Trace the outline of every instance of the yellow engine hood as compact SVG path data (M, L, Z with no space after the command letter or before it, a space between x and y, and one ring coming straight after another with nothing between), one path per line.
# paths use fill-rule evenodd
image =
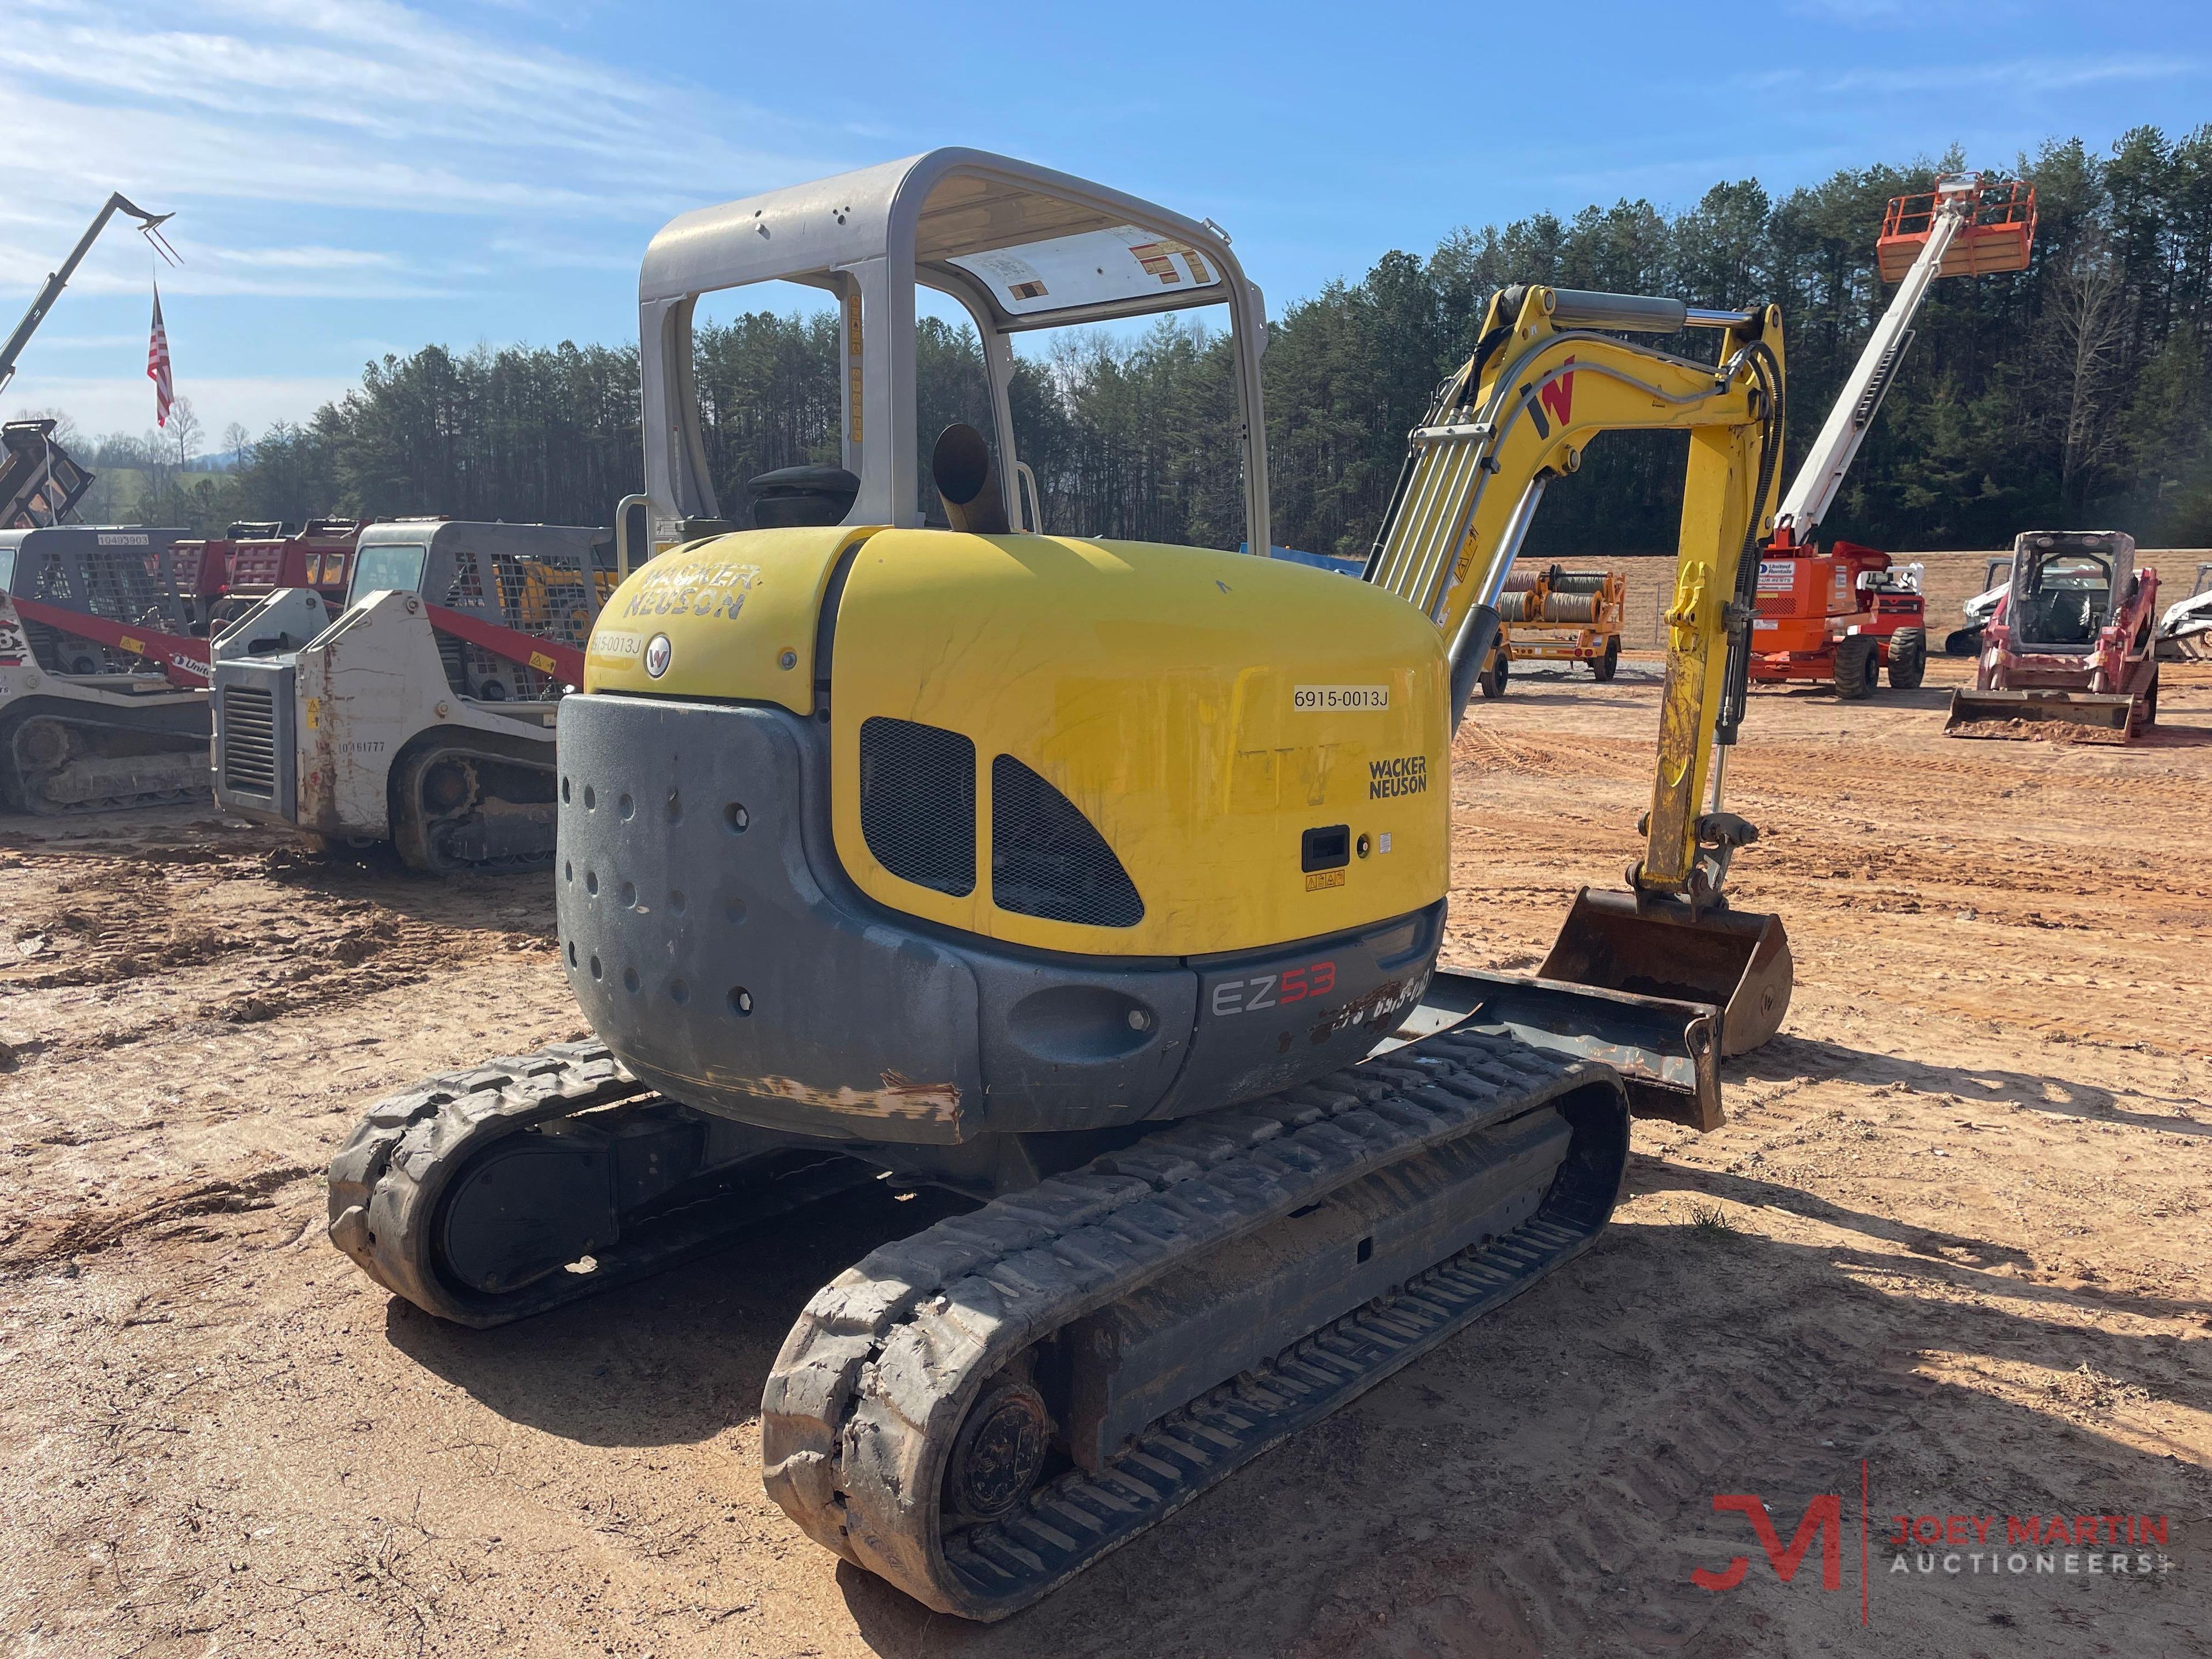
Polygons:
M902 529L741 532L657 558L617 592L595 629L586 671L588 690L775 702L811 715L815 614L841 552L858 543L838 605L830 672L833 823L840 861L861 890L893 908L993 939L1085 955L1183 957L1251 949L1352 928L1419 908L1443 896L1448 869L1448 687L1441 638L1427 619L1396 597L1329 572L1220 551L1134 543ZM975 744L975 882L957 895L901 878L871 853L859 805L861 729L878 716L958 732ZM1143 899L1140 920L1106 927L1011 912L993 902L993 762L1008 755L1049 782L1099 831ZM1354 851L1340 868L1305 869L1305 832L1343 825ZM656 633L671 641L664 674L647 675L644 656Z

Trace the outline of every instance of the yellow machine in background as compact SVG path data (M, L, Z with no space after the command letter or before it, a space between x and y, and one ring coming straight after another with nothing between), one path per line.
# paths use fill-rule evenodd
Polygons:
M817 1293L792 1329L763 1390L762 1462L767 1489L812 1539L934 1607L980 1620L1012 1613L1587 1247L1621 1190L1632 1112L1717 1124L1719 1050L1759 1023L1718 1000L1610 945L1556 980L1439 969L1450 887L1451 738L1498 624L1498 599L1543 489L1607 428L1684 428L1691 454L1652 809L1631 894L1577 909L1673 939L1677 963L1744 928L1722 909L1721 876L1749 828L1719 811L1715 742L1733 739L1747 624L1742 560L1771 512L1781 429L1781 327L1771 309L1693 313L1675 302L1517 288L1493 300L1474 354L1419 431L1364 586L1285 560L1113 540L1042 522L1016 447L1010 339L1023 330L1220 304L1229 312L1248 544L1269 546L1260 296L1213 227L1007 157L951 149L684 215L655 238L640 278L647 492L631 546L657 550L611 596L592 630L584 689L560 703L558 911L563 967L598 1039L438 1079L373 1109L331 1165L331 1238L377 1280L442 1318L496 1326L712 1248L775 1249L759 1220L877 1179L950 1189L980 1206L874 1250ZM771 279L812 283L841 306L842 465L752 480L751 529L728 531L689 380L691 311L702 294ZM979 332L992 428L916 432L915 288L962 305ZM1719 330L1718 362L1704 364L1612 337L1691 325ZM1787 998L1787 951L1767 957L1766 988ZM923 462L948 523L923 520Z

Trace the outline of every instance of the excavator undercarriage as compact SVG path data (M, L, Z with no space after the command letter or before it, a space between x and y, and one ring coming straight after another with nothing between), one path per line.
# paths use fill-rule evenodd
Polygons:
M1589 1244L1610 1215L1625 1173L1629 1106L1619 1076L1603 1064L1546 1053L1476 1019L1282 1094L1192 1116L876 1251L817 1294L787 1338L766 1387L763 1454L770 1492L815 1540L939 1609L986 1620L1012 1613L1516 1294ZM878 1176L879 1148L794 1145L690 1111L636 1082L605 1048L576 1043L433 1081L374 1108L331 1165L331 1238L380 1284L442 1317L483 1326L541 1311L727 1244L743 1231Z

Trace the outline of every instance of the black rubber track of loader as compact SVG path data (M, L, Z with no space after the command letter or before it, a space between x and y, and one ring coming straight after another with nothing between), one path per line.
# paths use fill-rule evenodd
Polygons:
M788 1336L764 1390L763 1461L769 1493L817 1541L933 1607L973 1619L997 1620L1026 1606L1291 1434L1321 1419L1588 1246L1613 1210L1626 1165L1628 1110L1619 1077L1608 1066L1537 1052L1504 1036L1449 1030L1284 1095L1186 1120L1125 1150L877 1250L814 1297ZM947 1454L969 1408L991 1379L1038 1340L1159 1276L1380 1169L1438 1146L1491 1131L1558 1103L1576 1134L1536 1213L1508 1234L1462 1251L1157 1421L1095 1476L1075 1469L1044 1483L1006 1518L947 1536L939 1511Z
M87 813L189 803L208 799L212 790L204 764L200 769L201 781L190 787L83 799L76 801L58 802L45 794L46 778L66 776L70 763L43 776L23 758L18 746L22 729L40 720L94 734L90 741L96 746L106 738L165 735L122 723L32 708L0 726L0 808L44 817L71 817ZM202 738L196 745L188 740L171 752L205 760L206 739ZM30 780L39 779L35 793Z

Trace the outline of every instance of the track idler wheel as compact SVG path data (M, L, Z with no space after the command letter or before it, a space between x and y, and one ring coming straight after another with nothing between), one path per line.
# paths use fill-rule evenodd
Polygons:
M1051 1418L1041 1394L1026 1382L1006 1377L988 1387L967 1415L950 1449L944 1484L944 1507L948 1516L978 1522L994 1522L1012 1513L1034 1489L1043 1469L1052 1437Z
M59 768L71 758L76 747L67 727L57 720L40 719L26 722L16 738L16 750L21 760L29 766L42 770Z
M471 804L477 792L472 766L464 758L450 757L442 758L426 772L422 787L422 796L426 806L440 817L458 812Z

